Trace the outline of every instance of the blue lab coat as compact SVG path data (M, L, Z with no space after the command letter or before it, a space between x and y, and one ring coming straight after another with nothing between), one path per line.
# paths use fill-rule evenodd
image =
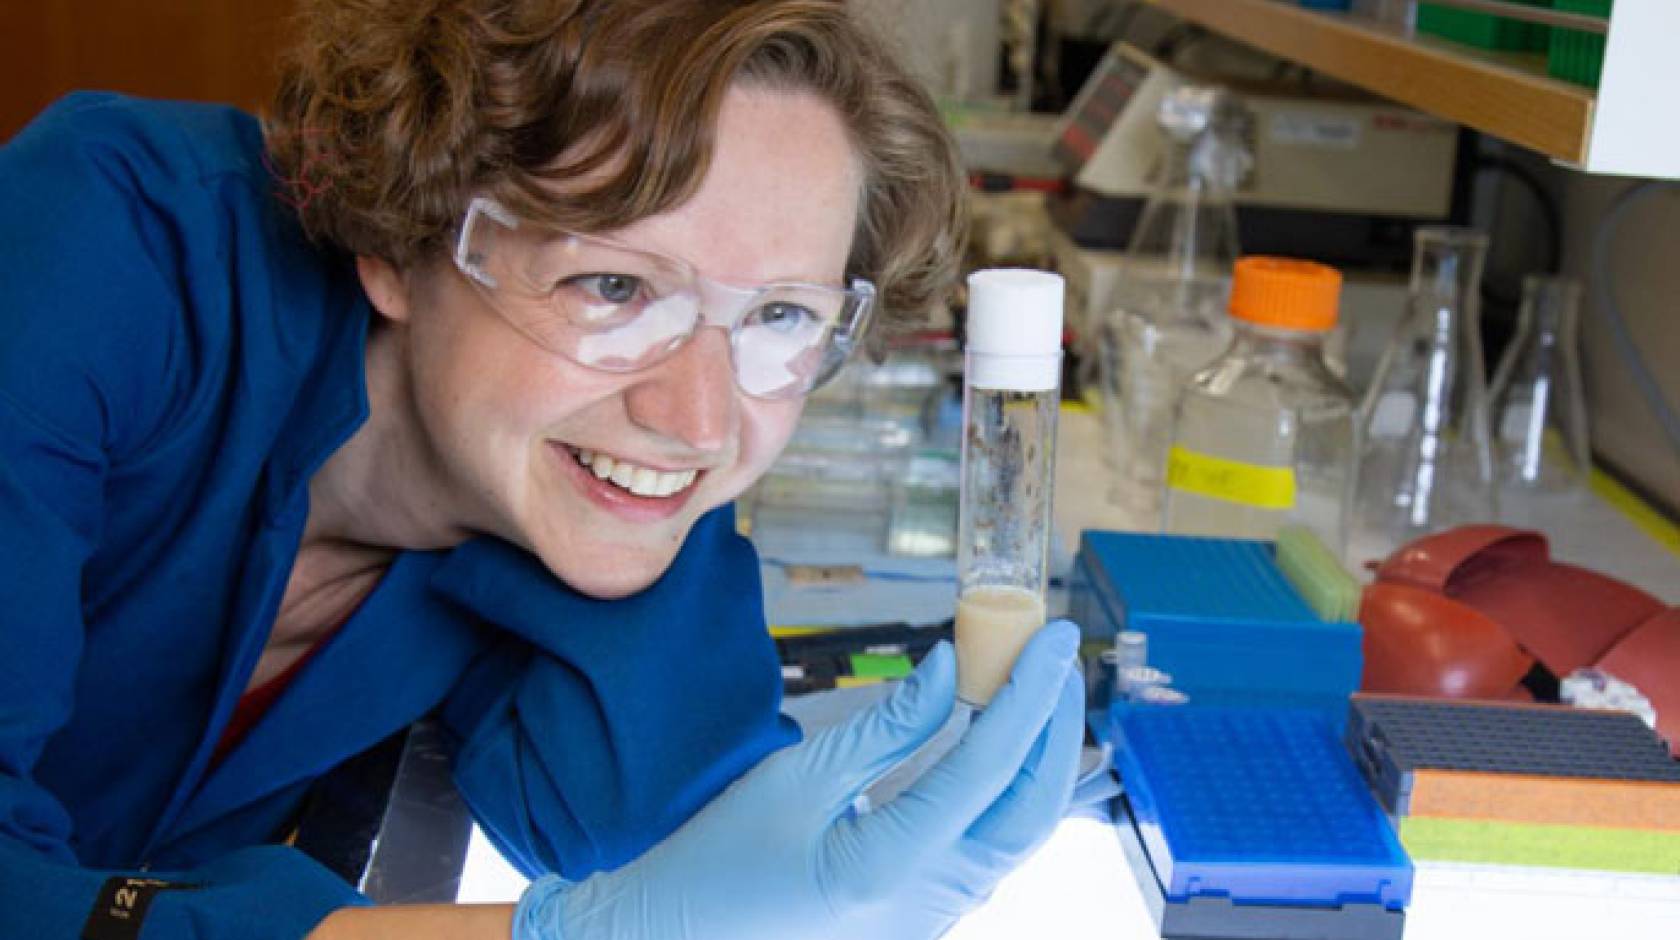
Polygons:
M170 884L148 895L141 937L301 937L332 909L364 900L301 852L266 844L286 827L313 778L429 712L440 715L455 744L455 778L470 807L497 844L526 871L555 870L574 878L633 859L797 730L779 715L780 674L763 624L756 558L722 509L704 518L662 580L631 599L599 602L574 593L525 552L493 539L399 556L374 592L231 754L214 767L209 758L266 642L306 520L308 479L367 417L362 355L371 313L348 259L310 246L276 192L254 119L229 109L86 94L61 100L0 150L0 937L78 937L94 908L133 903L134 891L113 901L113 878L141 874Z

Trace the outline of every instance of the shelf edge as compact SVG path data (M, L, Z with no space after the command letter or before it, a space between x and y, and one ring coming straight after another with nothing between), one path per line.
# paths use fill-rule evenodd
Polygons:
M1221 34L1402 103L1535 150L1565 162L1585 165L1596 100L1589 90L1476 56L1473 50L1462 51L1412 39L1344 15L1322 13L1275 0L1145 0L1153 6Z

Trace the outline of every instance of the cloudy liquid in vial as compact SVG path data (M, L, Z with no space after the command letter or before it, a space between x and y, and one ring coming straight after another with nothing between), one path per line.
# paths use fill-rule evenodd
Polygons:
M1017 657L1027 641L1045 621L1045 604L1040 596L1023 588L984 586L968 590L959 599L954 625L955 645L958 661L958 695L963 701L976 706L985 706L1007 680Z

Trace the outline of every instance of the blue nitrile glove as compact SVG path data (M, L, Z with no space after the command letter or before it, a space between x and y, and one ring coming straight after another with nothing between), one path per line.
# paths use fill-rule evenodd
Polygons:
M1083 683L1071 667L1079 635L1072 623L1055 620L1030 639L1007 682L954 748L900 795L864 815L851 812L853 801L866 786L940 729L953 709L956 681L953 653L948 643L938 644L890 697L840 725L767 757L661 844L627 866L573 883L552 875L537 879L524 894L515 916L513 940L711 940L785 940L802 937L868 937L883 940L921 940L937 936L989 895L998 880L1046 839L1066 810L1076 777L1083 722Z

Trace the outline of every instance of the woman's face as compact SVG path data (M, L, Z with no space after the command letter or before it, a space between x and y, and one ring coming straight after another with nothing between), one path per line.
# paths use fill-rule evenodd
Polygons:
M616 598L643 589L664 572L700 515L735 498L767 470L794 430L803 402L762 400L741 393L734 378L727 336L720 328L702 328L674 355L641 372L613 374L583 367L538 346L510 326L458 270L441 265L410 281L405 353L416 413L442 483L436 509L465 528L494 534L531 550L560 578L587 595ZM827 104L808 94L736 88L723 101L712 164L696 195L681 207L608 234L619 243L684 259L703 277L738 285L791 281L841 286L857 217L860 170L840 119ZM618 472L601 479L608 457Z

